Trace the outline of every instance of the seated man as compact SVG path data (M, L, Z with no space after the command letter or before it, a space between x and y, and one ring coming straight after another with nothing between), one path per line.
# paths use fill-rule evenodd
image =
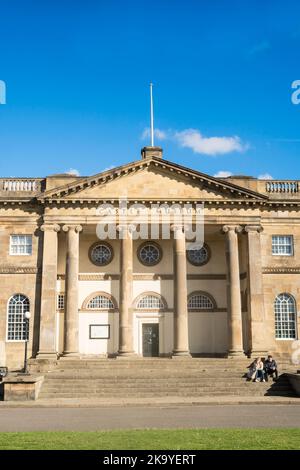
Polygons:
M268 377L269 375L272 376L273 380L278 380L278 373L277 364L275 360L273 359L272 355L269 355L267 359L266 359L264 363L264 367L265 377L266 381L268 381ZM274 378L274 373L275 375L275 379Z

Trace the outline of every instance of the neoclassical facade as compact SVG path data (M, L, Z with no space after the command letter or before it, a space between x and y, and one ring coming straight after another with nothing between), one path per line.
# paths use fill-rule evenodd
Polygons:
M140 160L88 177L78 177L66 174L39 178L4 178L0 180L0 245L1 256L0 277L0 365L21 366L24 354L24 342L27 338L31 358L48 360L74 356L196 356L200 355L221 356L265 355L268 351L278 355L290 355L300 331L297 306L300 302L300 193L298 181L264 181L249 177L216 178L165 160L159 147L145 147ZM140 237L141 223L136 223L136 212L127 210L125 219L120 209L120 199L129 208L134 204L144 207L144 217L154 204L180 207L189 203L194 224L197 205L203 204L204 219L204 245L189 250L185 225L177 222L170 225L170 237L165 237L163 224L159 219L155 238L149 225L147 236ZM104 203L115 210L115 236L99 238L99 226L105 227L107 212L100 211ZM29 331L24 320L25 311L30 311Z

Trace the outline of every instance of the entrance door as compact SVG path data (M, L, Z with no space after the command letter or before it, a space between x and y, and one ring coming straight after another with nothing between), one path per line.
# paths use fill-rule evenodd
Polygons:
M159 325L158 323L150 324L145 323L142 325L143 345L143 356L146 357L155 357L159 356Z

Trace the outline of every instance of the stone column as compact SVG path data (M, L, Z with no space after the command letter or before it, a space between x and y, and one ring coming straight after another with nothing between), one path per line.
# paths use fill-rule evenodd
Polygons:
M41 227L41 231L44 232L43 243L42 277L41 296L40 321L40 328L39 345L38 358L57 358L56 335L57 331L56 318L56 311L57 259L58 239L57 234L60 230L60 226L55 224L46 224Z
M227 317L228 321L228 356L238 356L243 354L242 325L241 300L240 278L238 244L238 238L237 234L241 232L242 228L239 226L224 226L222 230L226 235L226 252L227 274L227 293L228 315Z
M189 348L188 327L187 291L187 279L186 256L186 243L184 230L182 226L174 226L172 228L174 235L173 245L174 249L173 253L174 261L174 337L173 356L190 356Z
M119 311L119 350L118 352L119 356L129 356L134 354L133 345L133 311L132 307L133 295L133 243L131 227L125 225L123 226L119 226L118 229L120 236L120 288Z
M250 334L249 341L251 354L258 356L265 356L268 351L268 346L266 345L265 332L266 327L265 322L264 297L263 292L262 266L261 247L261 233L263 230L262 226L258 225L247 225L245 229L248 241L248 312L250 320Z
M65 282L65 305L64 328L64 356L70 356L77 355L79 350L78 337L79 327L78 304L78 285L79 263L79 234L82 230L81 225L65 225L62 230L67 233L66 271Z

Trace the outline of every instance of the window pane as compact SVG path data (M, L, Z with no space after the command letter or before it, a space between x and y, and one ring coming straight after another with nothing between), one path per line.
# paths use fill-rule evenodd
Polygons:
M30 307L29 299L21 294L17 294L9 300L8 308L7 327L7 340L28 340L28 335L30 334L26 330L24 318L24 313L29 311Z
M289 236L285 235L279 236L274 235L273 237L272 235L272 254L277 255L292 255L293 253L293 236Z
M276 297L274 305L275 319L275 337L279 339L296 339L296 304L294 299L291 295L287 294L281 294Z
M28 255L32 254L32 236L30 235L11 235L10 240L10 253L13 254Z

